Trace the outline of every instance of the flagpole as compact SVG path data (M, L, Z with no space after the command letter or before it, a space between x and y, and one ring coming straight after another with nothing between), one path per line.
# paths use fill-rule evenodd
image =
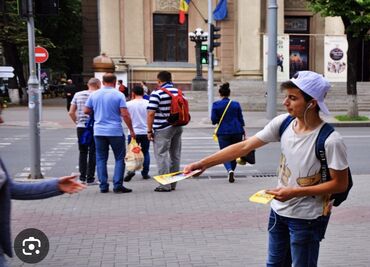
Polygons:
M211 117L213 100L214 98L213 94L214 88L213 89L214 85L213 65L213 52L209 50L208 55L209 58L208 63L208 108L209 118ZM208 0L208 35L209 37L211 33L211 24L213 23L212 4L212 0ZM208 37L208 48L210 48L211 47L210 38Z

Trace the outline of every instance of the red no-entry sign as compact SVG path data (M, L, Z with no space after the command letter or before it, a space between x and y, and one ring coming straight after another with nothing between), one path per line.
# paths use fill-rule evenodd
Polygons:
M48 51L44 48L40 46L36 46L38 47L35 47L35 59L36 63L42 63L46 62L49 56Z

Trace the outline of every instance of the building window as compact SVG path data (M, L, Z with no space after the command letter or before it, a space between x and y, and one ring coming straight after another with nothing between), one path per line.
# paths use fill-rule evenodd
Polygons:
M154 44L154 61L182 62L188 62L188 28L187 21L183 24L179 24L177 14L154 14L153 20Z

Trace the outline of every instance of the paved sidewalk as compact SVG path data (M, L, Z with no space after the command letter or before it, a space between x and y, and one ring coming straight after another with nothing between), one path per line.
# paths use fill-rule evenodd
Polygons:
M226 267L237 266L259 267L265 264L267 240L266 223L269 210L268 206L248 202L248 197L258 190L275 186L275 178L251 178L237 179L234 184L229 184L226 179L191 179L181 182L176 190L170 193L162 193L154 192L155 182L139 179L131 181L129 185L135 191L130 194L117 195L112 193L104 194L98 193L98 187L92 186L78 195L67 195L42 201L13 201L13 237L25 228L37 228L45 232L50 242L50 250L48 256L36 266L117 266L139 267L150 266L222 266ZM354 187L348 200L335 210L328 228L326 238L322 243L319 266L327 267L370 266L370 231L370 205L368 199L368 183L370 176L354 176ZM11 266L28 266L15 257L11 262Z

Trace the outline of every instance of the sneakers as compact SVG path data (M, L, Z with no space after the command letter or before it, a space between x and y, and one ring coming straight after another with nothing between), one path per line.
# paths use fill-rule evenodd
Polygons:
M167 187L161 186L159 186L155 188L154 191L159 192L171 192L172 189Z
M132 192L132 189L127 188L122 186L122 188L116 189L113 190L114 193L128 193Z
M142 175L142 178L146 180L149 179L153 178L149 175Z
M229 183L234 183L235 179L234 178L234 171L230 170L232 171L229 171L228 176Z
M124 181L127 182L129 182L133 177L134 175L135 177L135 172L130 171L129 170L124 178Z

